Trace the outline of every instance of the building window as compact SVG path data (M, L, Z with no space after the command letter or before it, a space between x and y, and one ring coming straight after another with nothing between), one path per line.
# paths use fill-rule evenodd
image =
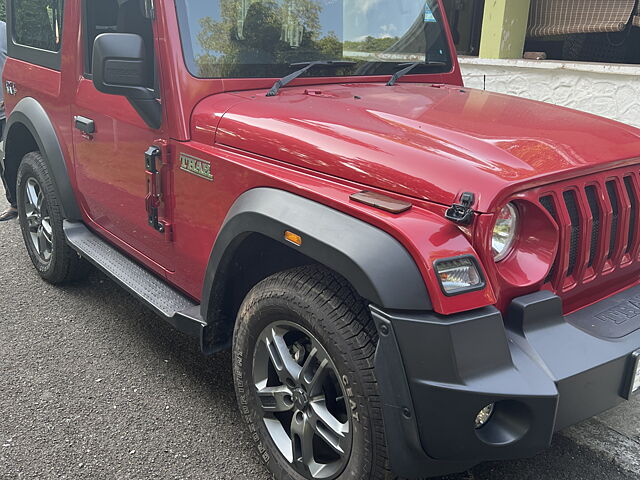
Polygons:
M13 7L13 18L14 22L13 33L15 43L20 45L58 53L60 49L62 34L63 0L14 0Z
M640 41L640 7L637 0L616 0L612 1L592 0L531 0L526 51L544 51L549 59L560 60L617 63L640 63L640 51L637 47Z
M480 40L485 0L444 0L444 4L453 38L458 54L463 55L476 56L479 54Z
M530 5L525 52L540 52L545 54L540 57L552 60L640 64L640 0L532 0ZM477 56L479 53L485 0L443 0L457 51L461 55Z

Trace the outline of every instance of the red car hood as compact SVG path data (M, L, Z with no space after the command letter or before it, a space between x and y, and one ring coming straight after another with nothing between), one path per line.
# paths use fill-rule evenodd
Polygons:
M264 91L238 93L244 100L229 109L220 121L215 142L373 187L449 205L457 200L461 192L470 191L476 194L478 211L490 211L495 201L524 188L640 160L640 130L595 116L537 102L465 88L424 84L400 84L391 88L376 83L285 88L275 97L266 97Z

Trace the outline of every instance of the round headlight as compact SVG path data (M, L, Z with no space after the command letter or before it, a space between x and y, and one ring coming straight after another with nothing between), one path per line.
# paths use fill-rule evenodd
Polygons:
M516 234L518 219L518 213L516 208L511 202L502 208L496 220L492 236L492 251L496 262L503 260L510 252L514 242Z

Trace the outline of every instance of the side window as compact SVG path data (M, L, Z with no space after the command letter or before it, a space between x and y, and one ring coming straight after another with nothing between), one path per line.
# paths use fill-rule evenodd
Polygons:
M14 29L13 34L14 40L17 44L57 53L61 46L63 14L64 0L13 0L13 11Z
M141 36L145 44L147 58L151 66L155 65L154 38L152 21L144 15L144 2L140 0L84 0L84 7L86 48L85 53L85 74L88 76L92 74L92 61L93 45L96 37L103 33L133 33ZM155 89L155 68L151 68L148 75L147 88Z

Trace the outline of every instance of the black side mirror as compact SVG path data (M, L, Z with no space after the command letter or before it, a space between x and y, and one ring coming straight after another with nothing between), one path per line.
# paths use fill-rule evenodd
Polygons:
M108 94L125 96L147 124L154 129L160 128L162 119L162 111L160 103L146 86L153 73L153 67L145 57L145 46L142 37L134 34L120 33L106 33L97 36L94 43L92 67L94 85L98 91Z

